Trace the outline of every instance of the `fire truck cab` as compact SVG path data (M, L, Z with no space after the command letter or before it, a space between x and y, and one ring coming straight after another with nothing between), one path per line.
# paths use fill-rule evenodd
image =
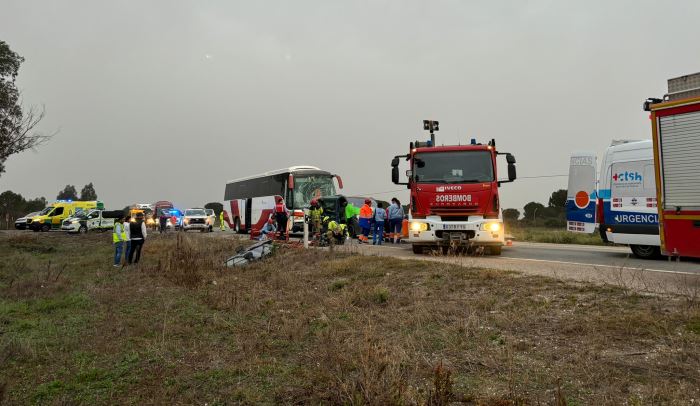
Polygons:
M394 157L392 164L392 183L406 185L410 190L409 231L408 240L412 245L414 253L421 253L427 248L471 248L486 247L491 254L500 255L505 238L498 189L501 183L511 182L516 179L515 157L511 154L497 152L494 139L487 144L479 144L473 138L468 145L436 146L433 131L437 130L437 122L426 121L424 128L431 131L431 141L410 143L409 154ZM498 155L505 155L508 166L508 180L498 180L496 159ZM409 161L409 168L406 172L408 182L399 182L399 165L401 157Z

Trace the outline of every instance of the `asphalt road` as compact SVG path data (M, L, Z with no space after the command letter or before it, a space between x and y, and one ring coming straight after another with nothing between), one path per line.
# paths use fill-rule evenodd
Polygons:
M389 256L407 260L420 260L452 263L467 267L473 267L502 270L586 282L611 284L627 289L660 293L673 293L691 295L700 295L700 260L669 261L665 259L655 260L642 260L634 258L627 247L615 247L514 242L512 246L504 248L501 256L484 256L414 255L409 244L376 246L351 244L343 249L367 255Z

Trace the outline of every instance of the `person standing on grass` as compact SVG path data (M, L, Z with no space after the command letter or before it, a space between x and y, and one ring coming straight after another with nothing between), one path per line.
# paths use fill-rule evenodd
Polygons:
M113 267L119 267L121 262L121 257L123 248L123 244L125 240L126 236L124 233L123 221L123 217L120 217L115 220L113 231L113 242L115 249L114 263Z
M126 237L125 242L124 265L128 265L128 258L130 254L132 246L131 247L130 232L130 227L131 217L132 216L128 215L124 218L124 225L123 223L124 233Z
M394 244L399 243L401 238L402 226L404 215L403 209L400 202L397 198L392 198L391 203L388 209L389 229L389 238L392 239Z
M159 223L160 227L159 230L161 234L166 232L167 230L168 212L162 209L159 218Z
M224 211L222 210L219 215L220 231L225 231L225 226Z
M131 248L128 257L128 264L139 263L142 247L147 236L147 229L143 220L143 216L140 212L136 217L136 221L127 225L130 230Z
M373 245L382 245L383 240L384 226L385 222L387 218L387 214L386 210L382 206L384 205L378 201L377 206L373 216L374 222L374 226Z

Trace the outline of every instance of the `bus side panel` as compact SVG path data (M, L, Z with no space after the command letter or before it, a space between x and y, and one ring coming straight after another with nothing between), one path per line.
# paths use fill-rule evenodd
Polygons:
M252 199L252 211L251 215L252 223L250 230L260 230L271 217L273 215L274 211L275 202L278 196L266 196Z
M240 199L234 199L232 200L223 202L224 220L229 228L233 229L235 224L235 219L238 218L242 228L243 226L243 218L244 218L241 207L242 209L246 205L242 205Z
M677 214L672 211L664 211L663 215L665 239L665 249L668 254L700 258L700 211L685 211L681 214Z

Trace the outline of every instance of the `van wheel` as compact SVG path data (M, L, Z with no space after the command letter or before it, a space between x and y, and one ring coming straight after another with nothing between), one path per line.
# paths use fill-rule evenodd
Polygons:
M501 255L502 253L502 246L493 246L489 248L489 251L491 255Z
M654 259L660 257L660 248L655 246L643 245L630 245L631 250L634 256L641 259Z
M43 232L47 232L50 231L51 227L51 226L47 224L43 224L41 227L41 231Z
M79 229L78 230L79 234L86 234L88 231L87 227L85 225L81 225Z

